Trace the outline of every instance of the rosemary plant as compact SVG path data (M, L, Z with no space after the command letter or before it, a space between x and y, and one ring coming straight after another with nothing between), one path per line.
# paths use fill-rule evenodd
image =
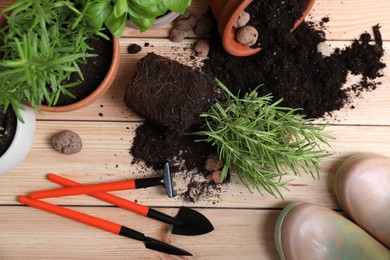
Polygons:
M82 79L83 77L78 64L85 63L87 57L95 56L91 52L86 40L97 35L107 39L109 38L98 30L87 25L85 11L90 4L90 0L64 0L60 1L54 0L17 0L16 2L4 10L2 15L6 18L7 25L0 29L0 40L3 44L0 48L1 57L0 64L0 105L4 105L5 109L12 106L18 118L23 120L19 111L21 107L19 103L28 101L35 109L39 110L38 106L43 103L55 105L61 93L73 97L68 89L79 84L79 81L67 84L62 83L70 78L71 73L78 73Z
M281 177L288 174L290 169L297 176L302 172L311 174L314 178L319 177L319 164L321 159L329 155L327 151L321 148L320 144L329 145L325 139L333 138L323 131L324 127L310 124L311 120L305 119L303 115L298 114L296 109L279 106L282 100L272 103L272 95L259 96L256 90L240 98L232 94L221 82L217 81L226 98L224 102L218 102L207 112L201 115L205 120L204 130L195 134L207 137L203 141L211 142L217 149L220 157L225 163L222 172L222 180L226 177L230 169L234 166L242 182L251 190L255 188L262 194L260 187L275 197L282 196L279 188L286 188L286 182L282 181Z

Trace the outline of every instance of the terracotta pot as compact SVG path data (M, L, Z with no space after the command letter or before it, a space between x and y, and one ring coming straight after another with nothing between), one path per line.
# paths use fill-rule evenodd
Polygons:
M247 46L241 44L236 40L235 31L233 27L239 16L247 7L253 0L210 0L210 7L218 24L218 28L219 32L222 37L222 42L224 47L226 51L232 55L237 56L249 56L258 53L262 48L251 48ZM307 9L303 12L302 16L295 24L291 31L295 30L299 26L310 11L314 4L315 0L307 0L308 4Z
M17 120L16 132L13 140L11 144L4 154L0 158L0 175L4 174L22 162L32 146L35 135L36 129L36 123L35 112L31 107L23 105L24 110L20 110L24 123Z
M179 16L179 14L174 12L168 12L168 13L155 19L155 21L151 27L151 29L153 28L157 28L161 27L170 23L174 20ZM140 28L136 25L130 20L129 20L127 24L127 27L135 29L139 29Z
M115 79L117 73L119 68L120 58L120 49L119 40L113 35L113 52L111 65L105 77L101 83L90 95L83 99L79 101L69 105L59 106L52 106L40 105L39 107L42 111L51 112L65 112L80 109L94 102L99 98L105 94L112 84Z

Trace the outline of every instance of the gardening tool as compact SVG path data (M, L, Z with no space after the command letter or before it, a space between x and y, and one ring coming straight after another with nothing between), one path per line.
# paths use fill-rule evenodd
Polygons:
M195 235L201 235L210 232L214 229L211 223L205 216L198 212L189 208L183 207L180 208L178 214L174 217L172 217L163 213L137 203L106 193L94 193L88 195L99 199L144 216L158 220L172 225L172 234L192 236ZM83 185L81 184L55 174L50 174L46 177L51 181L61 185L69 187Z
M30 198L26 196L19 196L18 201L32 207L47 211L85 224L116 234L144 242L146 248L169 254L178 255L185 255L192 256L192 254L186 251L158 240L145 236L144 234L137 231L118 224L83 213L73 210L65 208L46 202Z
M134 189L145 188L154 186L163 185L167 194L170 198L174 197L176 194L173 189L172 177L170 170L169 163L165 163L162 177L150 178L138 179L122 181L106 183L98 184L82 185L43 191L33 192L28 195L33 199L38 199L56 197L74 195L85 194L89 194L101 192L113 191L130 189Z

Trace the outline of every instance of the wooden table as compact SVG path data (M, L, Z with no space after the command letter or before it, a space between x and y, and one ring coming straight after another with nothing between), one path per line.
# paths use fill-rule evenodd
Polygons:
M106 95L88 107L74 112L37 114L37 133L31 150L21 165L0 177L0 259L175 259L175 257L145 249L142 243L121 237L32 208L20 205L16 200L17 196L37 190L59 187L45 179L47 173L54 172L83 183L114 181L159 174L151 170L146 170L140 164L134 165L129 150L132 144L135 129L140 123L141 119L126 107L122 101L126 84L133 74L136 63L142 56L151 51L185 61L191 54L190 46L194 40L189 39L180 44L171 43L167 38L171 25L143 33L128 28L121 40L121 63L117 79ZM388 67L384 70L385 76L379 80L384 84L374 91L366 93L354 100L355 109L346 108L318 123L330 122L328 129L337 139L331 142L333 156L321 165L321 180L314 180L309 176L296 177L289 185L291 192L284 192L285 202L268 195L262 196L255 192L251 194L235 177L228 185L223 186L218 199L186 203L180 198L168 199L161 188L153 188L136 191L121 191L114 194L154 207L168 214L175 214L181 205L195 208L208 217L215 226L214 232L198 237L183 237L171 235L164 224L142 217L87 196L74 196L52 199L48 201L132 227L151 236L190 251L196 259L274 259L278 257L275 248L273 235L276 218L287 202L301 200L321 204L334 209L339 209L332 187L335 170L347 157L356 152L374 152L390 156L390 56L387 52L384 59ZM319 21L324 17L329 16L327 39L332 46L343 47L376 24L380 24L386 50L390 50L390 0L317 0L308 20ZM84 144L83 150L78 155L63 155L53 150L49 141L53 135L65 129L73 130L82 137ZM144 47L139 54L128 54L126 48L132 42L143 46L146 41L151 47ZM207 8L208 0L193 0L193 9L204 12ZM0 8L4 8L12 0L2 0Z

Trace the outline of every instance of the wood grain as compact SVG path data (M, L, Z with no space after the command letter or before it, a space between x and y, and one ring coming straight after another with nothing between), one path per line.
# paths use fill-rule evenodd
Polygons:
M238 259L243 256L247 259L273 259L277 258L273 237L275 222L280 211L274 210L247 210L225 209L197 209L213 223L215 230L207 234L194 237L171 235L169 226L113 207L72 207L72 209L85 213L103 218L137 230L144 233L148 236L158 239L189 251L195 256L193 257L176 257L149 250L140 242L108 233L55 215L27 207L10 207L2 206L0 217L0 259L7 259L222 259ZM173 216L177 213L177 209L157 209ZM228 219L224 216L235 216Z
M82 183L97 183L137 178L154 177L162 174L147 168L142 163L132 164L133 158L128 152L132 144L135 129L139 123L115 122L69 122L65 123L53 121L38 121L37 133L33 147L23 163L0 178L0 185L1 189L0 204L11 205L17 204L16 195L27 194L32 191L57 188L59 186L46 180L47 173L56 173ZM309 175L303 175L299 177L289 176L285 180L294 179L287 187L291 190L283 192L286 201L305 200L335 208L339 208L333 193L333 178L338 166L350 155L357 152L373 152L390 156L390 126L331 126L326 129L334 136L335 140L329 140L331 146L329 150L333 155L321 164L321 181L315 180ZM151 206L174 206L185 205L198 207L241 208L283 208L285 204L280 199L276 199L266 193L262 197L256 192L250 193L246 187L242 185L237 176L234 176L228 185L222 185L220 192L213 193L194 203L185 202L182 195L170 200L165 194L163 188L159 187L130 191L114 192L118 195ZM78 133L83 140L83 149L80 153L73 155L60 154L51 147L50 140L53 135L65 129L70 129ZM105 203L86 196L71 196L51 200L57 203L72 205L106 205ZM184 193L188 180L187 176L192 173L185 173L178 173L176 178L178 190Z
M170 57L197 68L202 61L189 59L194 38L193 34L181 44L172 43L167 39L173 23L162 28L150 30L144 33L128 28L121 39L121 64L116 80L110 90L100 99L86 108L74 112L37 114L37 134L32 148L23 162L11 171L0 177L0 259L184 259L147 250L141 243L98 230L39 210L20 205L17 201L17 196L38 190L60 187L46 180L46 174L53 172L82 183L94 183L157 176L162 173L147 168L141 163L132 163L133 159L129 152L136 128L143 120L125 106L123 98L126 87L134 74L138 60L149 52L153 52ZM384 60L388 67L384 70L385 76L379 79L383 84L374 91L365 93L343 109L315 122L319 124L331 124L327 128L336 139L330 140L332 156L321 164L320 181L306 175L300 177L290 176L293 180L288 184L289 191L283 192L285 202L269 195L261 196L256 192L249 192L234 174L229 185L222 185L219 192L214 191L204 198L194 203L185 202L181 196L171 199L167 198L161 187L132 191L113 192L127 199L155 207L168 214L175 215L179 206L183 205L195 208L208 217L215 226L214 232L198 237L181 237L171 235L167 226L112 206L85 195L52 199L48 201L125 225L187 250L195 255L191 259L277 259L273 235L275 223L280 211L288 202L302 200L323 205L335 209L340 209L333 192L333 183L336 170L345 159L357 152L371 152L390 156L390 53L390 0L317 0L307 20L318 24L324 17L329 17L329 22L325 24L327 43L332 47L345 47L363 32L370 31L373 25L380 24L386 52ZM63 155L53 150L50 143L52 135L68 128L80 134L84 144L83 150L77 155ZM178 192L183 192L193 173L180 172L176 176ZM192 9L201 13L207 11L209 0L193 0ZM139 54L127 54L127 46L133 43L140 44L143 48ZM0 10L8 5L14 0L1 0ZM345 87L352 85L352 78Z

